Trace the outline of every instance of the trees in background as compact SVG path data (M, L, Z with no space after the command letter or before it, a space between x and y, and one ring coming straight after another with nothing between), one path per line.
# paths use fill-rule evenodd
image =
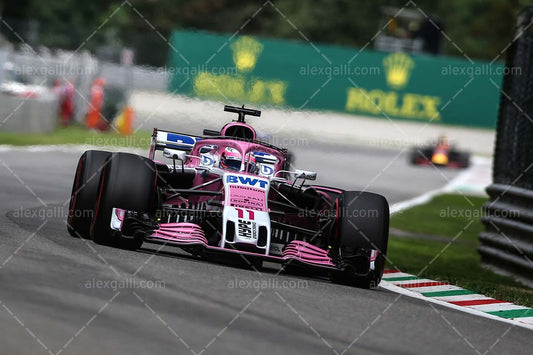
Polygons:
M0 14L9 26L4 23L0 25L1 32L13 42L20 41L13 33L13 29L30 44L74 50L83 44L84 48L95 51L104 46L111 48L124 46L135 48L137 63L161 66L165 63L168 50L167 44L150 26L154 28L167 39L174 28L197 29L216 32L249 34L303 41L300 30L310 41L361 47L366 45L383 26L386 21L381 12L381 6L394 6L402 9L406 0L375 0L371 1L329 0L283 0L273 1L274 6L263 1L241 0L133 0L127 2L112 0L77 1L73 0L5 0L0 7ZM461 56L460 48L472 58L492 59L504 49L514 34L514 26L518 12L528 4L529 0L452 0L444 1L419 0L409 2L407 7L421 11L430 16L437 16L444 25L444 30L457 46L444 39L444 54Z

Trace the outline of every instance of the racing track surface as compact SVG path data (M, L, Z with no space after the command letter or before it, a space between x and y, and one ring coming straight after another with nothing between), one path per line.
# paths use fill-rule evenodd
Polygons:
M463 313L379 289L370 291L332 284L319 279L301 278L285 274L277 275L277 268L268 268L260 274L243 266L200 261L174 249L165 248L155 255L158 245L146 245L142 250L131 252L101 246L68 236L64 222L73 175L79 152L44 153L0 152L0 239L0 306L1 354L63 353L68 354L201 354L282 354L291 353L336 354L346 353L415 354L527 353L533 346L530 330ZM438 187L447 181L431 168L410 168L405 163L405 155L393 150L352 149L348 154L345 149L311 145L300 152L296 164L302 168L315 169L320 173L318 183L365 188L385 194L393 203ZM130 278L136 272L137 283L143 280L165 282L152 288L117 287L110 282ZM299 287L254 289L250 283L259 280L277 280L278 284L305 280ZM449 180L456 172L442 171ZM231 287L239 280L243 287ZM343 170L331 171L345 165Z

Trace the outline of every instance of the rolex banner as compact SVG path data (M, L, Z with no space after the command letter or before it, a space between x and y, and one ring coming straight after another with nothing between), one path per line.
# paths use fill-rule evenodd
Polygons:
M389 119L401 119L425 122L491 128L495 127L501 82L505 67L500 63L492 63L445 57L378 52L364 48L354 48L312 44L304 41L300 42L268 39L247 36L211 34L200 32L175 31L170 39L169 64L168 70L170 77L169 90L174 93L217 100L227 103L261 106L268 105L310 110L330 110Z

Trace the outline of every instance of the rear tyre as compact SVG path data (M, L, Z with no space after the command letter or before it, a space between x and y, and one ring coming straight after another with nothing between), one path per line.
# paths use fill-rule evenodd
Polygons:
M413 148L410 152L409 158L409 162L414 165L415 165L419 164L421 160L424 161L430 160L434 151L430 148Z
M69 210L67 221L67 228L70 235L74 237L90 238L90 227L93 215L94 208L97 198L101 171L107 158L112 154L109 152L94 150L84 152L79 160L76 171L70 199Z
M124 210L142 213L153 213L155 202L157 177L155 163L147 158L137 155L126 153L115 153L109 157L101 175L98 198L96 204L94 217L92 221L90 234L95 243L107 245L111 245L127 249L138 249L142 244L142 239L138 238L121 236L119 232L112 230L110 225L113 208L119 208Z
M337 228L337 249L346 267L345 271L334 276L334 282L353 285L365 288L375 288L381 280L384 269L388 243L389 221L389 207L386 199L382 196L374 193L354 191L344 191L339 198L339 216ZM378 250L378 254L374 264L374 270L371 269L369 259L372 250Z

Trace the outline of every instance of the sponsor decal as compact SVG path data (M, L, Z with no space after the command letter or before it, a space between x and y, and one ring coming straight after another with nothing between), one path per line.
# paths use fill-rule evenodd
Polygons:
M254 69L259 55L263 49L263 45L259 42L251 37L247 36L242 36L230 46L233 52L233 60L238 70L242 72L249 72Z
M182 144L192 145L196 143L196 139L193 137L171 133L167 133L167 141L174 142Z
M263 195L255 196L250 196L248 191L241 189L249 189L244 187L238 188L241 186L233 186L240 189L232 189L229 205L236 208L251 209L259 210L261 211L265 210L265 199Z
M237 228L237 230L239 238L250 239L257 239L256 230L256 223L254 222L242 219L238 219Z
M201 165L204 166L212 166L214 163L214 159L207 155L202 155L201 158Z
M226 205L242 209L266 211L266 196L269 186L269 181L264 178L244 175L230 174L224 174L224 183L226 186Z
M235 99L239 101L243 100L260 103L281 104L285 103L285 94L287 89L288 83L281 80L266 80L253 76L252 74L263 48L262 44L254 38L247 36L242 36L231 45L233 53L233 61L238 73L235 75L219 75L207 72L200 72L193 80L193 87L195 92L198 96L217 97L221 97L221 92L225 99Z
M245 176L227 175L226 178L226 182L229 183L242 185L255 187L259 187L263 189L264 189L268 186L268 181L264 180Z
M401 89L407 85L410 77L411 71L415 65L413 60L407 54L400 52L394 53L384 58L383 63L386 75L387 84L391 87L395 89Z
M274 168L271 166L263 164L261 164L261 169L260 171L261 175L266 176L270 176L274 174Z
M393 53L383 59L383 63L386 83L392 90L388 91L376 89L369 90L361 87L356 87L348 88L345 109L348 111L356 111L379 115L384 114L412 119L418 119L432 121L440 121L439 105L441 104L441 97L426 95L415 93L405 93L397 92L408 86L412 71L415 67L415 64L408 54L400 53Z

